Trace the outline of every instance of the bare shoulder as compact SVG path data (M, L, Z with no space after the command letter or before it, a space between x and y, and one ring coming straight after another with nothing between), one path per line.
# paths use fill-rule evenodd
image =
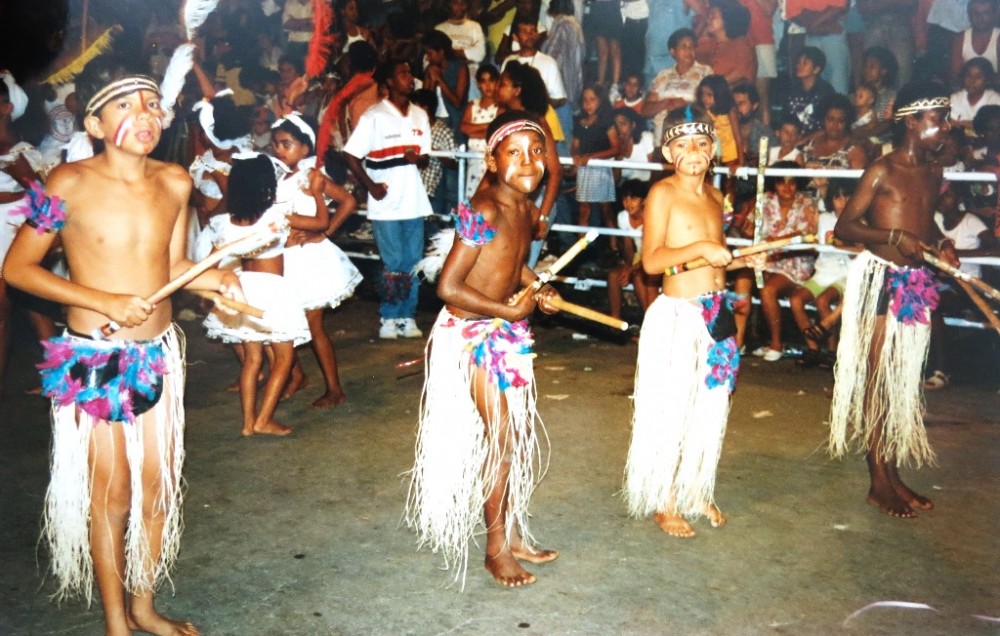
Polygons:
M46 181L46 191L51 194L62 195L73 192L80 186L86 172L85 162L72 162L70 163L62 163L53 170Z
M478 213L482 214L485 219L492 222L496 216L498 211L497 206L492 196L492 186L477 193L469 202L469 206Z
M705 183L705 192L707 197L721 208L723 206L724 196L720 189L709 183Z
M187 170L178 164L149 159L149 174L167 189L171 192L186 196L186 193L191 189L192 180Z

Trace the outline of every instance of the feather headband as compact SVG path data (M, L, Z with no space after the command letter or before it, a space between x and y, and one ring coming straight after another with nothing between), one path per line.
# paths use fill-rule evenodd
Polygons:
M134 75L117 80L107 85L96 93L88 102L85 109L85 116L95 115L101 108L114 99L142 90L148 90L160 96L160 89L153 79L144 75Z
M510 122L499 127L490 137L487 143L488 152L492 153L503 140L514 133L527 130L538 134L546 141L546 136L542 127L534 121L526 119L521 119Z
M662 145L668 145L674 140L681 137L695 135L703 135L715 139L715 127L711 124L700 122L688 121L667 128L664 133Z
M950 99L947 97L937 97L933 98L928 98L920 99L900 107L894 112L894 120L898 121L909 115L914 115L921 112L943 108L950 108Z
M316 135L312 128L302 119L300 114L296 112L292 112L279 119L271 126L272 130L277 128L286 122L290 123L298 129L303 134L309 138L314 149L316 148Z

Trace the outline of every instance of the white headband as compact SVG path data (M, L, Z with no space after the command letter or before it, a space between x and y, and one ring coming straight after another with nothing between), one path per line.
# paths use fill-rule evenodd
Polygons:
M309 138L314 150L316 146L316 136L313 130L302 118L300 114L296 112L292 112L277 120L272 126L272 130L277 128L286 121L293 125Z
M894 120L898 121L909 115L914 115L920 112L950 107L950 99L947 97L930 98L920 99L900 107L894 112Z
M291 170L282 162L273 156L263 153L255 151L242 151L242 150L233 154L231 158L233 162L238 161L252 160L259 156L267 157L271 163L275 173L275 178L279 181L285 177Z
M86 116L95 115L105 105L114 99L142 90L148 90L160 96L160 88L153 79L143 75L136 75L123 78L107 85L96 93L87 103L85 110Z
M210 100L205 99L198 102L192 108L193 111L198 112L198 117L200 125L206 136L215 146L223 150L227 150L238 145L239 139L227 140L224 141L217 138L214 132L215 122L214 111L214 107ZM215 97L219 97L230 96L234 94L232 90L227 88L216 93Z
M6 70L0 70L0 79L7 85L9 98L8 98L13 107L11 115L11 120L16 120L24 114L28 103L28 98L23 89L19 86L10 72Z

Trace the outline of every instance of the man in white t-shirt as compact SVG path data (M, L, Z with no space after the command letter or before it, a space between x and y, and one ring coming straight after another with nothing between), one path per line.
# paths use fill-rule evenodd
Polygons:
M475 78L478 67L486 57L486 45L485 36L481 24L467 18L467 0L451 0L448 4L449 10L449 19L439 24L434 28L449 36L452 42L453 48L457 57L466 59L468 65L470 78ZM475 81L469 81L470 87L469 101L479 96Z
M424 218L432 212L418 169L428 165L431 137L429 122L426 112L408 101L415 84L410 64L404 60L389 60L376 69L375 80L387 89L388 96L364 112L344 147L345 158L352 172L368 191L367 212L383 265L380 312L381 322L379 337L385 339L423 337L414 320L418 298L419 282L411 271L424 254Z
M313 31L313 6L311 0L286 0L282 15L282 28L285 33L287 42L286 53L304 59Z
M549 101L553 108L557 108L567 101L567 97L558 63L550 56L537 50L537 44L539 35L536 23L525 20L516 20L511 26L514 39L520 44L520 48L516 54L511 55L504 60L504 66L511 61L516 61L534 68L538 71L547 89Z

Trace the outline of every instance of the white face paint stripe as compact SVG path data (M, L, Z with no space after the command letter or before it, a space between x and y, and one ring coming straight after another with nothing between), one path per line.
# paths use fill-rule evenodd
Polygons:
M134 125L135 120L133 115L129 115L121 124L115 137L114 142L116 146L120 147L126 135Z
M927 129L921 133L920 138L923 139L927 139L936 136L940 130L940 127L933 127Z

